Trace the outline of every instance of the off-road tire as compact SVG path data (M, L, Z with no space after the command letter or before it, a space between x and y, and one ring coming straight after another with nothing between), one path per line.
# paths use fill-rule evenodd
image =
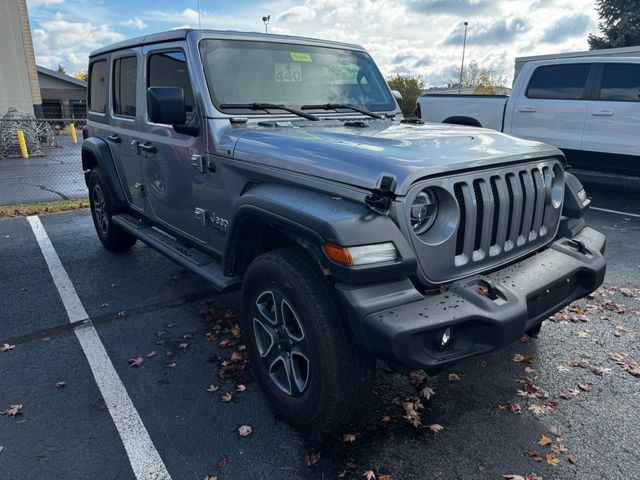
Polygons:
M375 362L372 357L356 346L340 304L330 284L322 275L319 269L302 249L293 247L272 251L258 256L250 265L244 278L242 290L242 328L253 369L260 384L272 404L277 415L311 439L321 441L334 432L342 432L365 417L375 381ZM256 306L261 294L268 291L282 296L296 313L305 335L309 359L308 378L305 389L295 397L286 394L273 380L259 350L254 318L260 311Z
M136 238L126 232L113 223L112 218L118 212L109 186L99 168L94 168L89 175L88 181L89 197L90 204L93 222L99 239L106 249L115 252L122 252L130 249L136 243Z

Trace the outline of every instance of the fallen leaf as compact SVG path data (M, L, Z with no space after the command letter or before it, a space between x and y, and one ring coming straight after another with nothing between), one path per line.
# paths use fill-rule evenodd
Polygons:
M1 454L4 449L4 446L2 445L0 445L0 452Z
M189 346L189 344L185 342L181 343L177 346L181 349L187 349Z
M513 404L511 404L510 407L511 412L515 414L520 414L521 412L521 406L517 403Z
M585 330L581 330L583 331L578 332L577 336L580 338L586 338L590 337L590 335L589 331Z
M314 453L309 454L305 454L304 459L304 463L305 467L310 467L318 463L320 459L320 453L319 451Z
M498 404L498 409L501 411L505 411L509 409L509 406L504 404Z
M343 442L347 443L351 443L355 442L356 438L356 435L348 433L345 433L343 436Z
M570 463L574 464L577 462L577 458L575 455L571 454L567 454L564 459Z
M247 387L244 384L238 384L236 387L236 391L241 392L247 391L246 390Z
M209 387L206 388L206 390L210 392L214 392L218 390L220 387L214 384L210 384Z
M537 443L542 446L548 445L552 443L552 440L548 437L544 435L543 435Z
M627 356L618 352L613 352L609 354L609 358L614 361L617 362L624 362Z
M22 411L23 405L19 404L17 405L10 405L9 408L2 412L0 413L3 415L10 417L14 417L22 414Z
M489 289L486 285L480 284L477 289L478 293L483 296L488 297L489 295Z
M559 397L565 399L565 400L569 400L573 398L575 395L570 391L562 391L561 393L560 391Z
M378 480L393 480L393 477L391 475L387 474L380 474L378 478Z
M147 358L151 358L157 355L157 352L156 351L152 351L145 355Z
M456 382L461 380L461 378L458 374L454 373L450 373L448 376L449 381L452 382Z
M530 354L528 355L514 354L511 359L515 362L522 362L529 363L535 359L535 356Z
M225 339L218 343L218 345L222 348L229 348L235 345L235 341L229 339Z
M582 383L577 386L582 390L586 392L592 391L593 387L593 384L591 383Z
M509 480L527 480L526 478L520 475L512 474L506 474L501 476L504 477L502 478Z
M529 366L526 366L524 370L525 374L531 375L529 374L535 374L536 372L537 371Z
M549 409L549 407L545 405L541 404L533 404L528 407L528 410L532 412L534 415L539 416L544 415Z
M376 477L375 473L371 470L367 470L363 475L364 476L366 480L375 480L376 478Z
M174 362L170 363L167 366L170 368L174 368L178 365Z
M428 386L427 386L420 390L419 395L427 400L429 400L434 394L435 396L435 392L432 387Z
M558 437L561 436L561 433L557 426L552 426L548 429L551 434Z
M238 433L241 437L245 437L251 434L252 433L252 429L251 426L247 425L243 425L238 428Z
M547 463L554 466L559 464L561 462L560 461L555 454L556 453L550 452L546 454L546 459Z
M409 376L409 381L412 385L417 386L418 386L425 382L427 378L427 376L424 372L420 371L416 372L412 372Z
M542 462L543 460L543 458L537 451L533 450L528 450L528 454L534 461L538 462Z
M238 324L235 324L230 330L230 331L234 337L240 337L241 333L241 332L240 328Z
M65 386L66 384L66 382L62 381L60 381L55 384L56 389L57 388L61 388Z
M15 349L15 345L11 345L7 343L5 343L1 346L0 347L0 352L4 352L8 351L13 350Z
M222 467L226 466L229 462L228 458L225 456L223 457L222 457L218 460L217 465L218 467Z
M143 365L144 361L145 360L141 357L136 357L138 358L133 358L129 360L129 365L132 367L137 367Z
M609 368L605 367L591 367L591 371L595 374L599 376L603 376L603 375L611 373L613 371Z
M233 395L230 393L224 393L221 398L223 402L229 402L233 399Z
M383 416L382 415L381 420L383 423L387 423L391 421L391 417L389 416Z
M442 425L438 424L432 424L427 427L434 433L438 433L444 429L444 428Z

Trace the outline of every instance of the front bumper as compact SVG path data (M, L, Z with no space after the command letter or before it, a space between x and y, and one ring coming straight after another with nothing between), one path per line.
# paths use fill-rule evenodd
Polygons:
M428 370L436 370L465 358L485 353L508 344L520 338L522 334L565 306L597 289L603 282L606 266L603 254L606 241L604 235L590 228L585 228L572 239L561 238L554 241L543 251L494 272L471 277L452 283L446 292L423 295L407 280L358 288L338 285L338 290L348 310L356 338L374 354L392 364ZM440 348L439 340L442 333L447 327L453 327L453 339L447 349Z

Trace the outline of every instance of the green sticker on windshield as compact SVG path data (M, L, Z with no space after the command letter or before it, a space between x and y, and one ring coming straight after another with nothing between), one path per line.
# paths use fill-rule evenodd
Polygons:
M290 53L290 54L292 61L303 62L313 62L309 53L291 52Z

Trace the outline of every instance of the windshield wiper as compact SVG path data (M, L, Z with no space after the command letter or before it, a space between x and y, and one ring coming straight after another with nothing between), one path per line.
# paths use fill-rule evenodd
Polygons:
M349 104L327 103L328 104L310 105L304 105L300 108L303 110L320 109L328 110L349 109L362 114L375 118L379 119L384 118L383 116L365 109L364 108Z
M310 114L294 108L289 107L285 105L277 104L265 103L261 103L253 102L255 103L233 104L221 104L220 107L222 109L241 109L260 110L264 110L268 112L269 109L277 109L286 111L307 119L315 121L321 120L316 115Z

